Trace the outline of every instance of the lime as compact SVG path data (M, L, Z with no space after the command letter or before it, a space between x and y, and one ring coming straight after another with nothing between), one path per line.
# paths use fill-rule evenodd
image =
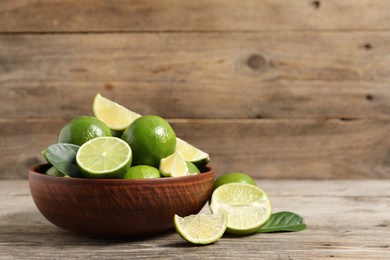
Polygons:
M81 116L75 118L66 124L61 130L58 139L58 143L67 143L74 144L79 146L92 139L97 137L106 136L112 136L109 127L101 121L95 117L89 116Z
M236 182L241 183L245 183L249 184L256 185L255 181L248 175L244 173L236 172L232 172L220 176L216 179L214 183L213 190L214 190L220 186L228 183L232 183Z
M189 161L195 164L198 168L202 168L203 167L208 163L209 163L210 159L208 154L195 147L194 146L179 138L177 138L176 141L176 151L181 153L186 161Z
M230 233L240 235L250 234L256 232L261 226L265 224L270 217L272 212L271 202L267 194L263 190L256 186L244 183L229 183L219 187L213 192L211 200L210 208L213 213L216 214L223 212L227 213L227 232Z
M45 174L51 176L59 177L63 177L66 175L53 166L51 167L47 170Z
M175 228L178 233L182 238L191 243L196 244L209 244L214 242L221 238L225 231L227 222L225 214L207 214L199 213L201 214L187 216L183 218L175 214L174 219Z
M84 176L90 178L122 178L126 174L130 167L132 159L132 151L129 145L121 139L114 137L98 137L87 142L80 147L77 152L76 159L77 163L82 170Z
M129 144L133 151L133 165L149 165L155 167L159 167L160 160L175 152L176 144L176 137L175 133L167 121L166 121L160 117L151 115L142 116L135 120L123 133L122 138L124 140Z
M198 168L192 163L188 161L186 161L187 166L189 174L190 175L195 175L200 174L200 172Z
M160 178L160 174L159 170L151 166L143 165L137 165L139 166L134 166L130 168L123 178L126 179L139 179L156 178Z
M166 177L174 177L190 175L188 167L186 162L181 154L181 153L176 152L172 154L161 160L159 169L161 174Z
M115 102L103 97L99 93L94 97L93 107L93 111L95 116L106 124L110 129L115 130L123 130L131 124L136 118L140 117L140 115L136 113L131 111Z

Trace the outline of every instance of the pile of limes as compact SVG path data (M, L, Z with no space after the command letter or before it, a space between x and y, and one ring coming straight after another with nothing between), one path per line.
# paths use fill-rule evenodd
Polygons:
M175 215L174 219L175 227L180 236L191 243L200 244L207 244L215 242L226 232L235 235L248 235L257 232L268 220L272 213L271 201L268 196L262 189L258 187L253 179L246 174L237 172L232 172L223 175L217 178L214 183L213 191L209 205L212 214L206 214L204 213L182 217Z
M196 147L177 137L169 123L161 117L154 115L148 115L142 116L112 101L97 94L93 103L93 111L95 116L82 116L74 118L61 129L58 139L58 143L48 147L47 152L43 152L44 157L53 165L46 173L48 175L66 177L105 178L139 179L183 176L200 174L204 170L210 159L209 155ZM187 241L198 244L208 244L216 241L226 232L237 235L247 235L258 231L270 219L272 211L270 200L268 196L255 182L251 177L243 173L233 172L219 177L214 183L213 191L209 203L212 214L200 214L181 217L174 215L174 222L177 232ZM79 169L80 175L75 174Z
M164 119L155 115L148 115L142 116L98 94L93 101L93 111L95 116L79 116L68 122L61 130L58 137L57 151L62 149L61 144L64 148L64 153L67 152L66 145L73 145L71 149L78 148L74 159L83 177L90 178L114 178L137 179L184 176L201 173L210 160L209 155L192 145L177 137L170 124ZM56 156L51 156L49 146L46 156L53 167L47 171L47 175L58 176L68 176L66 170L69 155L65 154L58 156L52 160ZM63 162L57 163L61 158L65 158Z

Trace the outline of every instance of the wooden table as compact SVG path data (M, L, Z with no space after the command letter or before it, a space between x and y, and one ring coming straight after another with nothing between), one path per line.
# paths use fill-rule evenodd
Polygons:
M31 258L42 259L69 258L90 259L131 259L135 258L148 259L154 258L169 259L204 259L208 258L255 259L313 259L330 258L361 259L390 259L390 180L359 180L337 181L293 180L258 180L258 184L268 192L273 203L274 212L285 210L297 212L305 218L308 227L305 231L293 233L278 233L258 234L242 237L225 236L214 244L206 246L194 246L186 243L172 230L160 235L141 239L115 240L99 240L81 237L60 229L50 223L39 213L32 200L26 180L0 180L0 259L22 259ZM202 211L209 211L206 206Z

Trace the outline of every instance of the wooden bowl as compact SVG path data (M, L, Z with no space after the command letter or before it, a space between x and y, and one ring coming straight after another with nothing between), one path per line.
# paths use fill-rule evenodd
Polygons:
M43 174L51 165L41 164L31 168L28 177L31 194L35 204L44 217L57 226L70 231L88 236L105 238L114 237L136 237L158 233L173 227L173 215L185 216L198 213L206 203L212 191L214 176L214 170L209 167L207 172L198 175L170 178L139 180L69 178L50 176Z

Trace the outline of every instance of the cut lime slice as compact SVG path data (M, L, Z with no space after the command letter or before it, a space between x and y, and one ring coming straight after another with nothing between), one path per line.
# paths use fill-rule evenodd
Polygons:
M188 167L189 175L195 175L200 174L200 172L198 168L192 163L188 161L186 161L187 167Z
M162 159L161 158L159 169L161 174L166 177L174 177L190 175L188 167L186 162L180 152L176 152L172 154Z
M250 184L240 183L228 183L217 188L212 194L210 208L213 213L216 214L223 212L227 213L227 232L232 234L243 235L253 233L266 223L266 221L270 218L272 211L271 202L267 194L263 190L256 186Z
M175 228L178 233L182 238L191 243L198 244L209 244L214 242L221 238L225 231L227 222L225 214L203 214L201 213L196 215L192 215L182 218L175 214L174 219Z
M110 129L115 130L124 130L128 126L136 119L141 116L140 115L122 106L115 102L103 97L99 93L94 97L93 107L93 111L95 116L106 124Z
M179 138L176 138L176 152L180 152L183 156L186 161L189 161L196 165L199 169L200 168L204 167L207 163L209 163L210 159L209 155L206 153L197 148L183 140Z
M132 151L129 145L124 141L115 137L97 137L83 144L79 149L76 156L77 163L82 170L85 177L94 178L122 178L126 174L130 167L132 158Z

